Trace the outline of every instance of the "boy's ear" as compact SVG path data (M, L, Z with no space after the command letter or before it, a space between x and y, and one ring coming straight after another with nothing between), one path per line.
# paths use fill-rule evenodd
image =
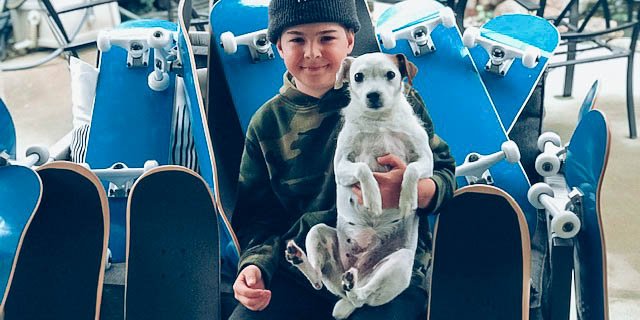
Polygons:
M350 67L355 58L347 56L343 61L342 60L341 66L336 75L336 81L334 87L335 89L339 89L343 87L344 83L348 83L349 81L349 75Z
M396 54L390 57L394 62L397 66L400 71L402 78L407 77L409 85L412 85L412 81L416 75L418 71L417 67L413 63L408 60L404 54Z

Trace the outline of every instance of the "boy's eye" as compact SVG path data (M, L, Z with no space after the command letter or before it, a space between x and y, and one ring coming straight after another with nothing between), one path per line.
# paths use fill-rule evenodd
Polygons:
M300 43L304 42L304 39L302 38L293 38L288 41L295 43Z
M321 41L323 42L327 42L331 41L335 39L335 37L331 36L323 36L325 37L321 37Z
M394 79L396 75L395 72L391 71L388 71L386 74L387 79L390 80Z
M354 75L354 80L359 83L363 81L364 79L364 74L359 72Z

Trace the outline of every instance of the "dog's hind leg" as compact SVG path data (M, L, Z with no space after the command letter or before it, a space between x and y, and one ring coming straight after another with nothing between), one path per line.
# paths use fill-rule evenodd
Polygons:
M285 254L286 260L290 262L294 266L298 268L305 276L310 282L316 290L320 290L322 286L320 270L313 267L313 265L309 263L308 257L300 247L296 244L294 240L289 240L286 247Z
M413 250L405 249L400 249L387 256L377 264L369 275L363 277L356 283L356 287L351 291L358 300L372 306L376 306L384 304L392 300L409 286L411 278L414 254Z
M313 268L321 273L322 281L329 291L339 296L344 297L344 291L342 290L341 277L344 270L340 255L338 238L336 229L323 224L318 224L311 228L307 236L305 243L309 262Z

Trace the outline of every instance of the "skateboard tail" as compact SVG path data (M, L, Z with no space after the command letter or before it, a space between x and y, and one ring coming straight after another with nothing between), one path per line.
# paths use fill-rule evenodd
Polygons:
M602 219L601 192L610 149L610 133L605 116L600 110L592 110L585 115L576 128L568 148L565 166L565 175L568 188L577 188L583 193L582 202L582 226L577 238L575 257L575 267L577 311L583 319L608 319L607 270L606 247Z

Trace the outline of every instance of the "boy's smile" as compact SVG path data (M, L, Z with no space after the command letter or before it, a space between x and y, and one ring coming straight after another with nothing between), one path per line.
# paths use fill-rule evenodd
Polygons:
M285 30L277 44L278 51L284 60L286 67L295 79L297 88L302 92L315 97L321 97L334 86L336 74L340 67L342 60L353 50L354 36L352 31L346 29L338 23L312 23L292 27Z

